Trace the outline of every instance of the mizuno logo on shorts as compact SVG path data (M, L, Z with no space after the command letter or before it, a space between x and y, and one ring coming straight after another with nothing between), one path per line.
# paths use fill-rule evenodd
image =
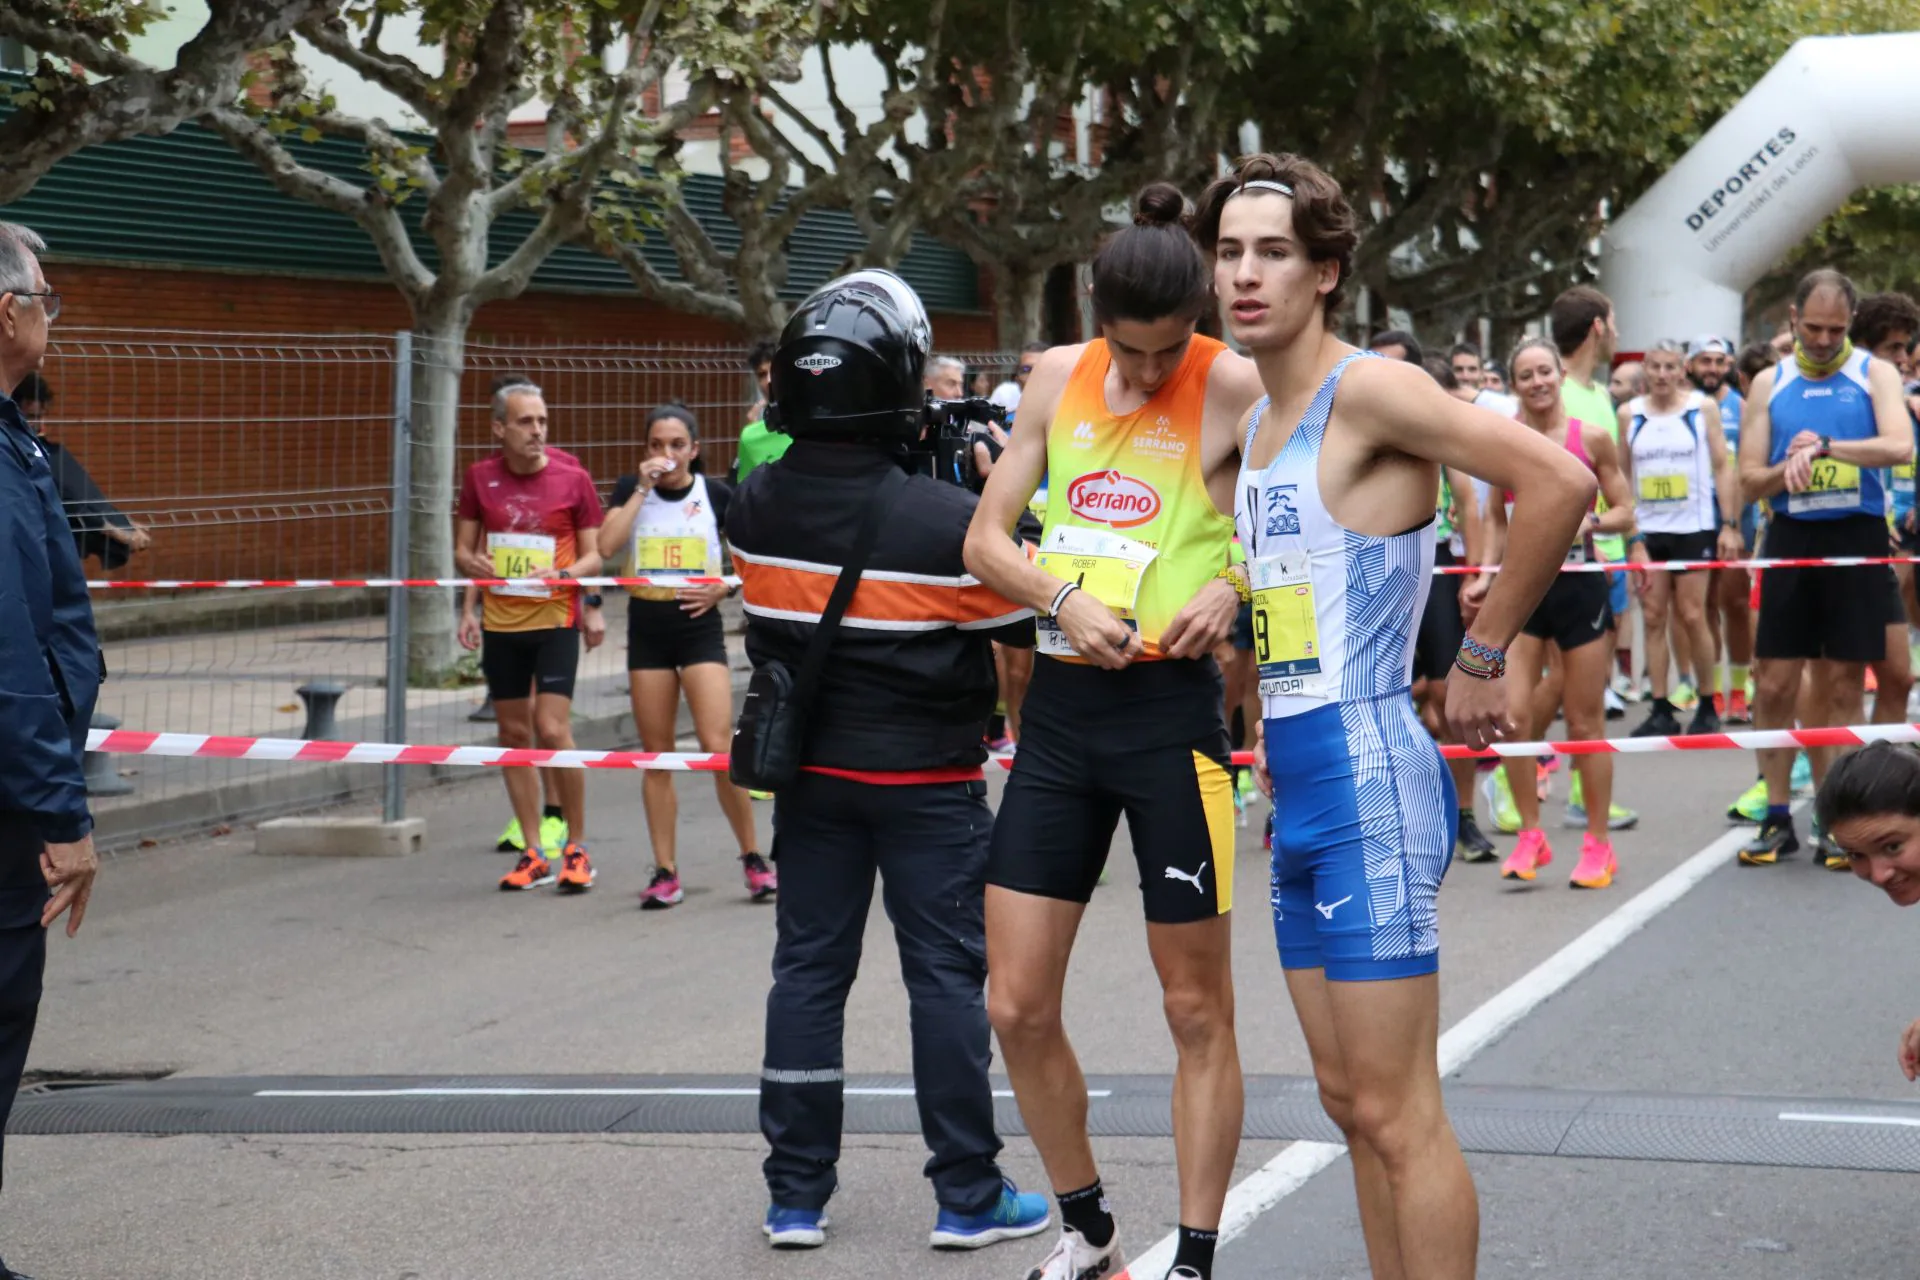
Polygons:
M1333 903L1324 905L1316 902L1315 907L1327 920L1331 920L1338 909L1352 900L1351 894Z

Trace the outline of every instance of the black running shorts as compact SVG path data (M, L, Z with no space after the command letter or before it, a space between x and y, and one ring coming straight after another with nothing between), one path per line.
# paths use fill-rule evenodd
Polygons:
M1235 826L1229 739L1220 715L1220 678L1212 663L1157 661L1113 673L1041 656L1022 716L1022 730L1012 771L996 817L987 874L987 883L1035 896L1087 903L1105 865L1119 820L1125 816L1140 873L1145 917L1154 924L1190 923L1224 914L1232 908ZM1139 712L1175 693L1184 694L1184 704L1166 720L1148 721ZM1103 686L1109 700L1061 705L1069 687L1085 699Z
M676 670L703 663L728 664L722 615L718 607L698 617L689 617L676 601L646 601L634 599L628 605L627 670Z
M580 635L574 628L547 628L527 631L482 631L481 664L490 698L496 703L527 699L535 694L572 698L580 653Z
M1608 574L1582 571L1560 573L1535 611L1522 628L1525 634L1553 642L1564 652L1579 648L1607 636L1614 625Z
M1683 533L1664 533L1648 532L1643 536L1650 561L1662 563L1671 561L1712 560L1717 558L1718 529Z
M1412 676L1414 680L1446 680L1466 634L1459 596L1463 578L1456 575L1436 575L1432 581L1416 638ZM1459 562L1447 546L1436 547L1435 566L1450 566Z
M1886 629L1892 616L1890 601L1898 598L1892 569L1884 565L1766 569L1761 575L1760 607L1755 636L1756 658L1782 660L1823 658L1851 662L1876 662L1884 659ZM1861 514L1830 520L1806 520L1776 512L1766 530L1761 558L1875 557L1888 555L1888 530L1883 518Z

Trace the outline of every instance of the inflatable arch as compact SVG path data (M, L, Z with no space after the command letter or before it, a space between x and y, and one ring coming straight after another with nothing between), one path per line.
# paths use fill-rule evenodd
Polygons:
M1660 338L1689 339L1703 333L1740 336L1743 292L1859 188L1920 181L1920 33L1801 39L1648 193L1611 223L1603 238L1600 285L1615 302L1622 351L1641 350Z

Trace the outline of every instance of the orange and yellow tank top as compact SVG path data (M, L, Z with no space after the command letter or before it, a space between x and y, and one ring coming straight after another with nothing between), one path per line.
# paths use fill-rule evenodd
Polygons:
M1060 578L1076 580L1140 631L1148 658L1162 657L1158 642L1164 627L1229 562L1234 529L1231 517L1219 511L1206 488L1201 445L1205 397L1212 364L1226 348L1220 341L1196 334L1177 370L1137 411L1118 416L1109 409L1104 388L1112 358L1103 339L1088 343L1063 391L1048 431L1046 495L1039 563ZM1042 621L1039 652L1076 661L1061 632Z

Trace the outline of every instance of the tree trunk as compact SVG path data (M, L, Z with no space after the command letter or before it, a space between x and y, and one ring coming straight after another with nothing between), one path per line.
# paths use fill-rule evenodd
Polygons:
M1047 268L1025 264L1000 263L994 269L998 341L1003 351L1017 351L1027 344L1041 339Z
M455 576L453 554L455 483L454 469L460 383L464 369L464 347L471 316L467 308L456 303L440 314L417 314L412 382L412 445L409 512L410 577L439 578ZM459 589L420 589L410 597L408 666L410 684L439 684L453 668L460 654L456 636Z

